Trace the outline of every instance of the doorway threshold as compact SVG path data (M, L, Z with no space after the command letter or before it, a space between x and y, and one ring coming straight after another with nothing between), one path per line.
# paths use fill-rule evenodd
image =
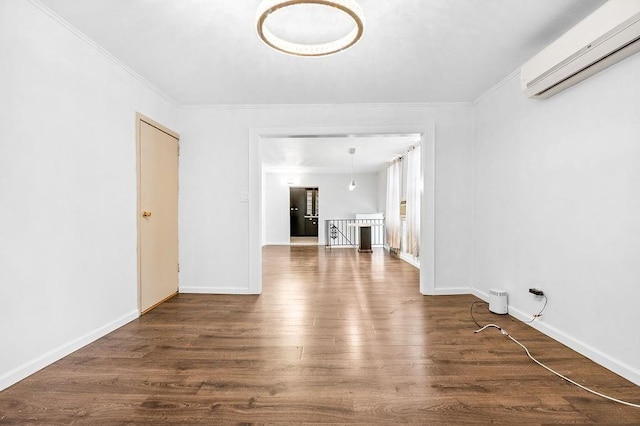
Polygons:
M318 239L318 237L290 237L290 245L317 245L319 244Z

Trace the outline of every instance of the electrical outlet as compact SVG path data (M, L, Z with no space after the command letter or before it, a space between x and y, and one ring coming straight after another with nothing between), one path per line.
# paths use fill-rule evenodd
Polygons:
M531 288L530 287L529 292L535 295L536 296L543 296L544 294L545 293L541 290L536 288Z

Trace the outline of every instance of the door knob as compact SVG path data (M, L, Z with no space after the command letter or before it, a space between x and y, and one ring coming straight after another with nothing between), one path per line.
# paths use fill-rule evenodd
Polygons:
M151 217L152 213L148 211L144 211L142 215L145 218Z

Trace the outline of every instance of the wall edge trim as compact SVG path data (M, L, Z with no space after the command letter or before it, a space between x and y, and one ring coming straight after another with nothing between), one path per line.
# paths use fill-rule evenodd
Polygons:
M181 286L179 289L179 293L184 294L218 294L241 295L246 295L259 294L251 291L247 288L229 287L198 286Z
M139 317L139 313L137 309L124 315L85 334L59 346L15 368L0 376L0 391L18 382L89 344L134 320Z
M491 96L495 92L512 80L518 76L520 72L520 67L510 73L497 83L482 94L474 101L472 102L473 108L479 104Z
M637 385L640 386L640 371L625 363L608 355L578 339L540 320L527 324L535 329L562 344L572 349L596 363L602 366ZM531 320L531 315L509 305L508 308L509 315L521 321L525 322ZM490 296L486 293L473 288L473 294L482 299L488 302Z
M152 83L127 65L85 34L38 0L26 0L59 24L113 63L125 71L144 85L175 107L179 108L178 102Z
M471 287L466 286L446 287L439 288L437 285L435 290L434 295L438 296L455 295L461 295L472 294L472 290Z
M400 102L396 103L375 103L332 103L280 104L276 103L272 104L210 104L180 105L179 109L189 110L206 109L292 109L331 108L395 108L399 107L412 108L431 108L454 107L473 107L475 102L436 102L412 103L408 102L404 103Z

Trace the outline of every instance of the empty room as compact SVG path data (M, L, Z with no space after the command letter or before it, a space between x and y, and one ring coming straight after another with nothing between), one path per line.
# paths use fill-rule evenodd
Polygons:
M0 424L560 424L640 424L640 214L640 0L181 0L0 0Z

